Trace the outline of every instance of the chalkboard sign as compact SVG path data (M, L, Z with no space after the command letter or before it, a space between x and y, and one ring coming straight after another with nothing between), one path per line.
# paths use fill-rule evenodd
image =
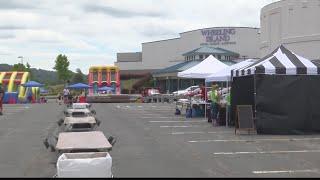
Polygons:
M252 105L237 105L237 110L236 127L236 131L237 129L244 130L248 130L248 133L251 130L255 130L254 120L253 116Z

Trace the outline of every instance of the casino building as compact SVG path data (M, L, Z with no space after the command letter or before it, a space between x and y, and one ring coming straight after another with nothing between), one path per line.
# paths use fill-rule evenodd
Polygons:
M180 33L178 38L168 39L142 43L142 52L117 53L117 62L114 64L119 67L121 75L128 74L136 74L149 72L153 74L153 77L156 82L155 86L159 87L167 93L172 92L180 88L184 88L198 83L202 80L195 80L187 79L181 80L179 86L177 83L177 73L195 65L210 55L214 56L218 59L226 63L232 64L240 59L255 58L259 58L259 29L250 27L213 27L211 28L207 28L194 30Z
M225 63L230 64L234 63L243 59L250 59L261 58L270 52L281 44L293 51L311 60L315 60L320 59L320 0L283 0L267 5L261 9L260 18L261 29L252 27L215 27L193 30L180 33L177 38L142 43L142 52L137 52L117 53L117 60L114 64L119 67L122 74L130 74L151 72L157 86L170 92L180 89L199 83L199 80L183 80L178 83L177 73L187 69L195 65L210 55L214 55L218 59Z
M117 60L114 64L120 68L122 74L131 73L150 72L168 67L186 61L205 59L208 55L207 51L211 52L210 48L219 48L214 50L221 53L216 54L217 58L228 61L240 58L259 58L259 43L258 36L259 28L243 27L214 27L212 28L199 29L180 33L177 38L142 43L142 51L140 52L117 53ZM202 54L200 50L205 50Z
M311 60L315 60L320 59L320 0L283 0L281 1L275 2L265 6L261 10L260 19L261 29L260 52L260 57L262 57L269 53L281 44L292 51L302 56Z

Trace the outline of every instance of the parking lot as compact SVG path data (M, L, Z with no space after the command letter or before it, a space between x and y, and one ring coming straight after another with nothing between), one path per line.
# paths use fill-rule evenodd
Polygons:
M320 177L320 156L320 135L282 135L234 135L234 128L214 127L203 118L197 118L187 119L183 116L174 116L174 104L160 103L132 104L122 104L94 104L93 108L97 111L97 116L102 122L99 128L106 136L113 135L118 139L110 154L113 159L113 173L115 177ZM62 110L62 106L58 106L54 101L47 104L17 105L5 105L5 115L0 118L0 173L2 177L52 177L55 172L55 155L44 147L42 141L47 132L47 128L55 122Z

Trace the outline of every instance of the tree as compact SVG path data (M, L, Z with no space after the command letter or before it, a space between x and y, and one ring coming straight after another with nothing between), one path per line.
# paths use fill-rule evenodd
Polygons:
M31 66L27 61L26 67L26 71L29 72L29 78L32 79L33 79L33 77L31 71Z
M29 71L31 67L29 63L27 61L26 67Z
M55 61L55 65L53 69L55 69L57 71L58 77L59 79L64 81L65 82L70 79L71 75L71 74L68 68L69 68L70 63L67 57L67 56L60 54L59 54L56 59Z
M76 70L76 72L73 76L72 81L74 83L84 83L85 82L84 77L84 75L78 67Z
M14 64L12 70L13 71L26 71L26 68L24 64L18 63L19 64Z

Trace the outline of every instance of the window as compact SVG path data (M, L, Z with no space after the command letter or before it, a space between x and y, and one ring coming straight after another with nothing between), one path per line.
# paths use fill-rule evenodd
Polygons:
M221 59L221 55L218 55L218 59L220 60Z
M203 59L203 55L199 55L200 60Z
M205 59L206 58L210 55L205 55Z
M107 76L106 78L107 74L106 70L105 70L103 71L102 72L102 81L106 81L106 80Z
M98 72L93 72L93 81L98 81Z
M116 72L113 70L111 70L110 75L110 79L111 81L115 81L116 79Z

